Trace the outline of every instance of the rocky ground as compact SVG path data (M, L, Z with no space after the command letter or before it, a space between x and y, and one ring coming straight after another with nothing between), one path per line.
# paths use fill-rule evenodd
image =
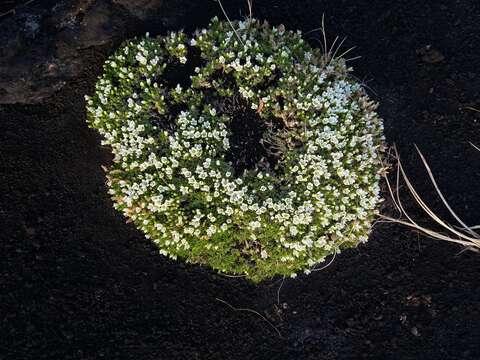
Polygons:
M106 193L101 165L110 162L108 149L101 148L97 135L86 127L83 95L91 93L103 61L123 39L146 33L161 34L171 29L204 27L211 16L223 16L216 1L118 0L54 0L22 2L5 1L0 10L0 47L0 250L2 257L0 264L0 359L436 359L480 359L480 255L422 237L402 227L378 224L368 244L339 255L329 268L306 277L285 280L277 279L255 286L241 279L227 278L200 267L167 260L113 209ZM302 1L254 0L254 16L306 32L320 26L323 12L329 37L348 36L343 48L358 46L349 54L363 57L353 62L356 76L366 82L372 97L380 102L379 112L385 120L387 142L397 144L409 174L425 199L441 214L445 214L412 147L415 143L423 150L449 202L469 224L480 224L480 154L468 142L480 144L480 2L473 0L446 1L383 0ZM232 18L240 18L247 12L244 1L222 1ZM223 302L258 312L236 311ZM422 219L411 200L405 205Z

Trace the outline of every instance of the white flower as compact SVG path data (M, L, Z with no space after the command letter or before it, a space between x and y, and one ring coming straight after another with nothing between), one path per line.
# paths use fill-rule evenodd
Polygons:
M296 236L298 234L298 230L297 227L293 226L291 226L289 230L289 231L292 236Z
M147 64L147 60L141 53L137 53L136 58L136 60L140 62L142 65L146 65Z
M261 223L258 221L253 221L249 223L249 227L253 230L257 229L261 227Z

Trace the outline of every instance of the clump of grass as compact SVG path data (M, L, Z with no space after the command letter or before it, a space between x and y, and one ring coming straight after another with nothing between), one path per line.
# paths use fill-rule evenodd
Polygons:
M457 225L453 225L440 217L429 207L418 193L407 175L405 171L396 148L393 148L396 168L396 182L393 186L387 175L384 176L393 205L400 215L398 218L382 214L380 217L386 221L397 223L408 227L414 229L430 238L459 244L465 247L466 250L480 251L480 234L476 231L480 226L468 226L456 213L449 204L442 193L424 156L417 146L414 145L428 174L430 180L438 196L446 208L457 223ZM399 189L401 183L405 184L412 198L426 214L433 221L442 229L437 231L421 225L406 211L400 198L400 193ZM472 144L478 151L480 149Z

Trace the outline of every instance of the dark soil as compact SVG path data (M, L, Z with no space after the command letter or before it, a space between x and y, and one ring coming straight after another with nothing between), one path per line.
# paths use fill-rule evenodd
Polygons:
M452 245L423 238L405 228L385 224L376 226L368 244L339 255L328 269L285 281L277 298L279 278L256 286L242 279L228 278L200 267L167 260L113 209L106 192L104 174L100 166L110 161L109 150L100 146L98 135L86 126L83 94L91 93L103 60L113 49L94 49L82 52L89 65L82 74L43 104L2 106L0 116L0 221L1 231L0 294L0 359L316 359L480 359L480 255ZM363 57L354 62L356 76L368 81L372 96L381 103L379 111L384 118L388 143L397 143L409 175L429 204L444 214L412 145L416 143L427 157L441 187L454 209L470 224L480 224L480 153L469 146L469 141L480 145L480 113L468 107L480 109L480 4L477 0L399 1L367 0L320 1L254 1L255 17L307 31L318 27L325 12L328 37L349 36L343 47L358 46L350 55ZM222 14L214 1L201 0L184 21L187 31L206 24L209 17ZM245 13L243 1L223 2L232 18ZM266 317L282 336L258 315L245 311L235 311L216 299L221 299L238 308L251 308ZM173 0L168 16L176 17ZM132 35L144 28L126 30Z
M242 175L244 171L260 169L273 173L277 176L282 175L279 170L278 162L283 154L277 149L275 149L271 139L278 137L279 131L285 128L280 120L275 118L269 119L261 118L257 111L251 109L249 102L242 98L238 92L231 98L221 98L219 106L221 110L219 114L226 114L231 119L227 126L230 132L229 139L230 148L225 155L225 160L231 163L236 176Z

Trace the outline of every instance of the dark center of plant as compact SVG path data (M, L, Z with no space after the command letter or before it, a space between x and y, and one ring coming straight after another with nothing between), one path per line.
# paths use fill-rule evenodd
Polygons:
M199 49L195 47L188 46L186 58L187 58L187 62L184 64L179 63L178 60L171 61L165 68L159 80L164 84L167 89L174 88L179 84L183 89L188 88L192 85L191 76L195 74L195 67L203 67L206 61L201 58L201 54Z
M231 163L236 175L239 176L246 170L258 169L276 173L280 170L278 164L282 155L276 148L273 140L277 132L282 129L281 122L263 119L257 111L252 109L249 102L236 93L233 97L220 99L219 104L220 113L229 116L231 120L228 125L230 132L229 140L230 148L225 155L225 160Z

